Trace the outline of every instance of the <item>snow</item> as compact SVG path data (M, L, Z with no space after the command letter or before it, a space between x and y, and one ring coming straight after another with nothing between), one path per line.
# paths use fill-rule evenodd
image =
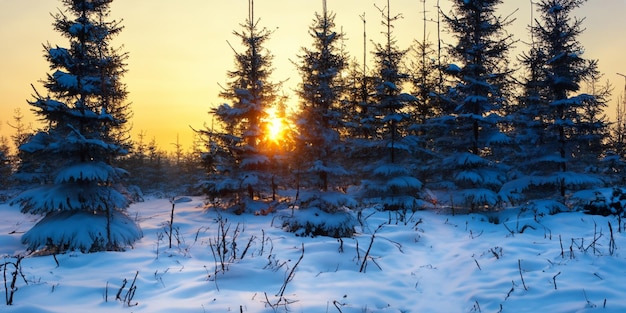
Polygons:
M469 182L473 184L479 184L483 182L483 178L478 172L471 170L463 170L465 171L461 171L456 175L455 180L463 182Z
M408 175L409 173L405 166L400 165L391 163L385 163L383 164L378 166L373 169L375 170L372 171L374 175L381 175L386 177L390 176L399 175Z
M507 144L511 143L511 139L507 134L500 132L496 132L490 136L486 142L488 146L500 144Z
M103 162L81 162L83 163L78 163L62 168L56 175L55 180L55 184L59 184L67 182L80 181L78 180L87 181L109 182L116 176L114 168Z
M138 221L145 235L133 248L125 252L71 253L53 256L28 256L21 261L21 276L17 277L13 306L0 301L0 311L8 313L27 312L287 312L496 312L623 312L626 308L626 291L623 287L626 259L622 252L626 239L615 217L592 216L577 212L545 214L552 201L537 201L524 209L509 209L498 213L451 215L436 210L411 212L382 212L368 207L359 213L354 238L299 237L282 229L281 216L290 215L291 209L264 215L238 215L206 208L202 198L193 198L188 202L175 202L173 247L168 248L166 232L172 206L171 199L152 199L129 207L130 216ZM17 207L2 203L0 207L0 264L17 261L14 256L25 253L19 237L36 222L33 216L21 214ZM331 224L353 215L334 215L295 209L294 216L323 219ZM224 270L212 251L221 240L227 243ZM8 279L13 269L12 264L6 264Z
M51 75L61 88L68 89L77 89L78 87L78 80L76 76L71 74L69 74L59 70L57 70Z
M465 152L463 153L458 153L444 159L443 162L446 165L467 166L471 166L484 165L488 164L488 161L475 154Z
M454 64L449 64L446 70L446 72L455 75L453 74L457 74L461 72L461 68L458 65Z
M254 165L258 165L262 164L269 163L269 158L263 155L257 154L253 154L255 155L247 155L242 161L240 166L243 167Z
M97 92L102 84L101 78L96 76L88 76L80 77L80 85L79 82L79 77L73 74L68 73L58 70L52 74L52 78L57 82L59 88L63 90L76 90L80 87L82 91L88 93L92 93Z
M51 61L57 64L68 64L68 62L72 57L69 51L65 48L59 47L58 46L55 48L51 48L48 50L49 56L50 54Z
M406 188L419 189L422 187L422 183L416 178L408 176L403 176L399 177L393 177L388 180L385 185L385 189L387 190L391 190L393 188Z

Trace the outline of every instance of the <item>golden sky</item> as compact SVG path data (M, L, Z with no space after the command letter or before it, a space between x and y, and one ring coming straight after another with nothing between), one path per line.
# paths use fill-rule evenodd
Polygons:
M226 72L234 68L234 54L227 41L240 51L238 39L232 34L248 16L247 0L187 0L183 1L149 0L116 0L111 7L112 19L122 20L125 28L112 44L129 53L128 72L124 78L134 114L132 121L134 135L143 130L149 140L154 137L161 149L171 150L178 134L185 150L191 147L193 132L190 127L202 128L205 123L210 124L209 109L223 102L217 95L227 81ZM66 47L68 42L52 29L53 18L49 15L62 7L61 2L54 0L0 0L0 135L9 136L14 131L6 123L11 123L14 110L18 108L31 120L35 120L26 101L32 98L31 84L35 85L40 93L46 93L38 82L49 72L49 66L43 56L43 42ZM262 19L260 25L275 31L266 46L274 56L274 81L286 81L283 92L290 96L300 80L293 64L302 47L312 43L307 31L316 11L321 11L322 0L255 0L255 17ZM583 26L587 29L579 39L585 49L584 58L600 60L600 69L615 87L614 98L624 89L624 78L616 75L617 71L626 74L626 17L626 0L589 0L582 8L575 11L576 16L586 18ZM386 0L328 0L328 8L337 14L335 22L347 35L346 47L351 55L361 60L363 53L363 22L359 16L364 14L367 22L368 50L374 49L370 40L378 41L382 30L380 14L374 4L384 8ZM422 0L391 0L392 13L402 13L403 18L395 24L395 34L400 48L407 48L414 40L423 38ZM505 16L519 9L513 16L518 19L509 30L521 41L529 41L527 26L531 19L530 1L506 0L499 13ZM434 19L436 0L426 0L427 11ZM428 23L427 31L431 40L436 40L436 24ZM442 10L449 12L449 0L441 0ZM613 100L607 114L612 115L616 107ZM523 42L517 42L519 51L526 48Z

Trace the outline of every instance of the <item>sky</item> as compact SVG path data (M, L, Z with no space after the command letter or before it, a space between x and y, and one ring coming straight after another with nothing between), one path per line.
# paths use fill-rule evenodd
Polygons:
M171 150L178 139L184 150L191 149L194 133L192 128L199 129L211 124L210 109L224 102L218 95L227 82L227 71L234 69L234 53L230 45L237 51L242 51L238 38L232 33L241 29L240 25L248 17L248 0L219 1L196 0L176 1L154 0L118 1L111 5L111 19L121 20L125 30L111 42L129 54L127 73L124 78L133 112L131 121L133 137L142 131L148 140L155 139L160 149ZM43 43L66 47L68 42L53 30L51 14L63 8L61 1L51 0L0 0L0 136L10 136L14 131L8 124L13 123L14 110L19 109L35 128L39 126L27 103L33 96L32 84L40 93L46 94L39 81L51 71L43 55ZM297 62L302 47L310 45L312 40L308 33L316 11L322 11L322 0L255 0L255 17L260 19L260 26L274 31L266 47L273 55L273 82L284 81L282 92L291 98L290 103L298 103L293 91L300 81L293 62ZM578 17L585 17L585 32L578 38L585 49L584 58L600 60L600 69L614 87L614 100L624 89L625 78L615 73L626 73L623 57L626 53L626 39L622 35L626 30L626 0L589 0L584 6L573 13ZM365 15L368 53L373 50L373 42L381 42L381 14L375 6L386 7L386 0L327 0L328 9L336 14L336 27L346 34L346 48L352 57L362 60L364 23L361 16ZM408 48L415 39L423 39L422 0L391 0L391 15L402 14L402 18L395 23L394 33L400 48ZM519 41L513 56L524 50L529 39L527 27L531 19L531 1L508 0L500 6L499 15L506 16L512 13L516 20L509 30ZM436 0L426 0L426 9L430 17L436 18ZM426 30L431 40L436 40L436 24L429 22ZM447 14L450 9L450 0L441 0L442 10ZM611 116L615 110L615 99L606 113Z

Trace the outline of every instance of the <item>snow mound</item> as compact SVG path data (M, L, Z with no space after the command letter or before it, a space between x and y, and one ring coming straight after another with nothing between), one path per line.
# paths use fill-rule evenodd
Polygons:
M283 226L286 231L292 232L297 236L309 236L313 237L320 236L325 236L337 238L350 237L355 233L355 229L357 222L352 212L346 209L337 210L332 213L326 212L318 208L307 208L292 211L290 210L284 210L282 213Z

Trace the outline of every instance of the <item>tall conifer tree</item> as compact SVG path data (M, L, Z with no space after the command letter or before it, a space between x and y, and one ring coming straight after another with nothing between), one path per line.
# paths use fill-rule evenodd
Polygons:
M112 0L63 0L66 10L54 15L54 28L69 40L69 48L45 45L46 55L53 73L48 75L44 85L49 93L45 96L37 93L30 103L35 111L46 123L45 127L20 146L21 151L30 155L25 162L37 162L36 166L24 165L24 170L33 170L41 185L23 193L16 199L25 213L41 214L45 217L22 237L30 250L48 248L56 251L75 250L87 251L118 250L130 245L142 235L137 224L123 212L129 202L119 190L119 178L126 172L111 165L115 158L126 153L123 142L119 141L128 111L124 103L126 91L121 79L125 72L124 63L126 56L110 46L111 39L123 29L117 21L106 21Z
M258 26L259 20L255 20L254 13L254 2L250 0L249 5L249 16L242 25L242 30L233 32L241 41L245 51L241 52L235 52L235 70L229 71L227 75L231 79L220 96L232 102L223 104L210 112L215 116L217 124L199 132L205 137L209 151L205 155L205 164L209 166L212 179L208 180L207 191L213 195L228 193L238 195L242 192L247 193L249 198L254 198L256 189L266 186L262 177L264 168L270 160L263 152L260 145L266 132L265 121L267 110L277 99L277 84L270 82L272 55L263 47L273 32ZM224 178L215 180L218 176Z
M387 0L384 8L378 8L382 17L382 24L385 28L384 35L384 44L376 43L374 54L376 73L374 80L375 91L372 97L374 101L367 110L371 115L369 121L369 128L377 130L374 136L360 148L360 154L370 157L370 163L365 165L363 169L365 178L362 183L362 198L381 203L386 209L393 210L416 209L422 205L416 197L423 183L413 176L412 167L419 138L408 134L409 127L413 124L412 117L409 113L409 103L416 101L415 97L402 91L403 84L409 80L409 75L404 72L401 65L407 50L401 50L398 46L393 34L394 23L403 16L391 14L391 1Z
M444 157L443 163L435 164L434 171L439 173L443 186L452 187L459 190L461 197L456 203L462 203L472 209L477 209L486 206L492 209L499 201L498 190L505 180L504 169L498 162L498 146L508 142L508 138L500 131L504 120L501 113L509 95L511 71L506 66L507 54L513 43L512 37L505 29L513 20L496 15L497 8L503 0L453 0L453 9L450 15L443 15L448 28L457 41L449 49L450 58L459 63L449 65L446 72L455 77L455 81L446 98L453 106L447 114L429 121L434 125L448 131L438 139L438 150Z
M343 38L343 34L335 31L335 14L328 11L325 0L323 0L323 9L321 14L316 12L313 24L309 29L309 35L314 39L310 49L303 46L300 62L297 66L302 79L298 93L301 99L302 110L297 119L298 137L298 150L299 158L305 161L306 172L316 173L319 179L319 188L323 191L329 191L329 175L335 175L347 172L336 160L336 154L341 146L339 130L342 126L341 103L341 96L344 91L344 83L340 73L347 67L346 57L339 45Z
M602 143L606 125L599 110L604 106L606 97L600 89L590 94L580 92L583 82L598 79L597 62L587 60L582 57L583 49L577 38L582 32L582 20L572 16L573 11L583 5L587 0L542 0L535 3L540 16L531 26L531 34L535 41L531 51L522 58L528 74L525 86L525 95L517 113L517 136L522 145L524 152L519 168L522 172L517 179L507 184L505 194L520 193L544 197L556 194L563 198L568 190L582 188L602 183L595 175L584 175L587 170L596 166L599 155L598 148Z

